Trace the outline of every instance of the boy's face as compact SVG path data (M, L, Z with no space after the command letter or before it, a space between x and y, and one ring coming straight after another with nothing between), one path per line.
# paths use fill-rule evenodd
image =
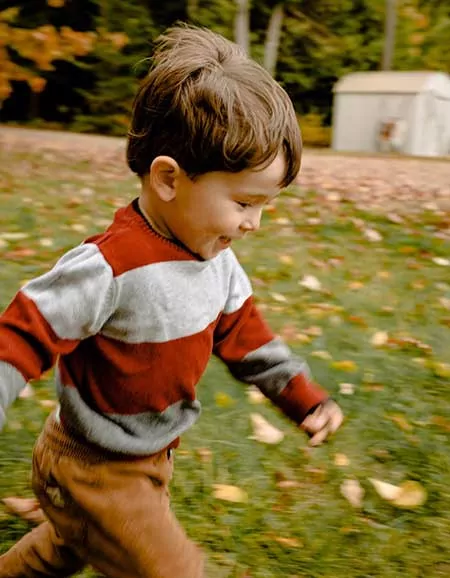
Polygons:
M285 168L284 157L280 154L270 165L261 170L245 170L238 173L220 172L211 172L191 180L183 171L177 180L175 197L166 207L164 218L165 224L172 235L182 243L193 253L204 259L211 259L230 246L233 241L243 238L246 234L259 228L263 207L277 196L281 190L279 184L283 179Z

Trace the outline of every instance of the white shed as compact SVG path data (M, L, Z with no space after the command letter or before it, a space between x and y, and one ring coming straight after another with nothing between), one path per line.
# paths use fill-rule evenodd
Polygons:
M332 147L338 151L368 151L393 150L410 155L441 156L450 154L450 76L440 72L373 71L352 73L341 78L334 86L333 121L333 132Z

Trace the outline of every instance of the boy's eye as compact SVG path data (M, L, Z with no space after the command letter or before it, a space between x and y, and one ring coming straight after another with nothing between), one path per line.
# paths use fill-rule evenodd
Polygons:
M249 207L250 205L251 207L250 203L246 202L243 202L237 201L237 203L240 207L245 208Z

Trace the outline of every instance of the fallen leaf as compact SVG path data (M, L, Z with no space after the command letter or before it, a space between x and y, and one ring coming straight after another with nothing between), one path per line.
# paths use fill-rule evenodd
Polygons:
M305 275L301 281L299 281L299 285L300 285L312 291L321 291L322 289L322 285L320 281L315 277L312 275Z
M34 498L27 498L9 497L2 500L6 508L10 513L14 514L27 521L36 524L43 523L46 519L38 501Z
M350 461L346 455L341 453L337 453L334 457L334 464L339 467L345 467L349 465Z
M268 422L262 415L255 413L251 413L250 416L253 428L253 434L250 438L262 443L269 444L277 444L281 442L284 437L284 433L280 430Z
M34 396L35 394L35 392L33 388L30 384L27 384L22 390L19 394L18 398L19 397L21 399L28 399Z
M377 479L369 478L370 483L371 482L379 496L389 502L393 505L400 508L415 508L424 504L427 499L427 493L424 487L419 482L407 480L399 486L394 485Z
M388 414L387 417L391 420L403 431L407 432L411 432L413 429L413 427L407 420L403 415L397 414Z
M51 409L57 407L58 403L56 400L40 400L39 403L41 406L42 407Z
M196 452L202 462L211 462L212 460L212 452L210 449L206 448L198 448Z
M311 356L326 360L331 360L332 358L331 354L327 351L321 350L317 350L310 353Z
M287 297L279 293L273 292L274 293L270 293L271 298L276 301L279 302L283 303L287 302Z
M298 548L303 547L303 545L298 539L290 537L286 537L274 536L273 539L277 542L285 546L287 546L291 548Z
M213 496L217 499L237 503L244 503L248 501L248 496L246 492L242 489L236 486L231 485L217 484L213 484L214 491L213 492Z
M357 508L361 508L363 503L364 491L360 484L357 480L352 479L348 479L343 481L340 487L341 493L353 507Z
M49 247L53 246L54 243L52 239L48 238L41 238L39 242L42 247Z
M293 489L301 487L301 485L298 481L290 480L281 480L276 483L276 487L280 489Z
M433 372L437 377L444 378L450 378L450 364L441 362L433 362L432 364L432 368Z
M350 383L340 383L339 386L339 390L341 394L346 395L353 395L355 390L355 388L354 384Z
M218 407L223 408L227 408L233 406L236 402L231 396L226 393L222 392L217 392L215 395L215 402Z
M348 288L352 290L358 290L364 287L364 283L363 283L359 281L353 281L348 284Z
M389 339L389 334L385 331L378 331L372 336L371 340L371 344L376 347L381 347L387 343Z
M450 260L445 258L437 257L436 257L431 260L434 262L434 263L440 266L450 266Z
M29 236L28 234L20 232L3 232L5 233L0 233L0 238L6 241L15 241L27 239Z
M383 238L381 234L377 231L373 229L368 228L363 230L363 234L368 241L373 242L378 242L382 241Z
M342 360L340 361L335 361L331 363L331 366L335 369L346 372L353 372L357 371L357 366L355 362L350 360Z
M279 257L279 261L284 264L287 265L292 265L294 262L293 258L289 255L280 255Z
M268 400L267 399L261 391L255 386L249 386L246 391L248 400L250 403L255 405L258 404L264 403Z

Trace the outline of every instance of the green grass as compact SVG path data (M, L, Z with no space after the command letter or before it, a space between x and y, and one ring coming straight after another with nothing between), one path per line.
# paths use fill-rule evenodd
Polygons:
M395 224L382 213L360 212L350 203L333 203L317 193L292 190L277 200L274 210L265 212L262 229L235 248L252 280L259 304L275 330L287 339L295 352L307 358L315 377L341 403L347 418L338 435L322 447L309 451L305 436L269 405L250 406L244 387L232 379L218 362L213 360L197 390L204 409L200 422L185 435L176 456L176 468L172 491L174 509L190 535L205 547L213 562L231 576L258 578L340 577L433 578L450 576L450 382L446 374L450 347L450 268L433 262L433 257L449 258L450 248L444 214L409 212L406 205L403 224ZM137 195L136 181L119 166L73 161L64 153L29 154L0 150L0 178L4 186L0 196L0 306L5 307L23 281L48 269L62 253L92 233L102 230L115 209ZM50 376L35 385L36 397L17 401L8 413L8 422L0 437L0 496L31 496L29 477L32 445L48 411L38 401L55 398ZM411 510L397 509L377 496L368 479L376 478L396 484L408 479L421 482L429 498L423 506ZM274 448L251 440L249 413L257 411L287 433L283 442ZM6 551L30 526L0 509L0 551ZM216 500L211 493L214 483L238 485L250 495L247 503L237 504ZM339 492L344 479L357 479L366 492L362 509L354 509ZM310 291L298 283L308 273L322 282L322 292ZM370 343L376 331L387 331L393 342L379 349ZM383 235L380 242L368 242L362 232L369 227ZM280 490L275 483L282 478L300 483L295 489ZM354 362L353 373L341 371L332 363L345 360ZM353 395L341 395L339 383L350 382L356 387ZM346 454L350 464L345 467L335 465L335 454ZM330 360L315 356L317 351L328 352ZM13 240L8 233L22 233L25 237ZM209 461L202 458L205 447L211 452Z

